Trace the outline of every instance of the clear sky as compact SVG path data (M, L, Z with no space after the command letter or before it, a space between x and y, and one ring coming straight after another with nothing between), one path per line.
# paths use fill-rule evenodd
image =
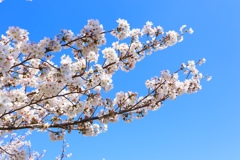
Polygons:
M161 109L155 112L150 112L144 119L136 120L129 124L122 122L110 124L107 132L94 137L85 137L77 133L67 135L66 139L70 146L66 151L74 153L71 159L78 160L113 160L240 160L240 88L239 84L240 80L240 57L239 53L240 47L240 0L149 0L145 1L137 0L121 0L117 1L107 0L98 1L60 0L34 0L30 2L23 0L6 0L0 4L0 33L4 34L9 26L17 26L26 29L30 32L30 40L37 42L45 36L52 37L62 29L71 29L76 35L89 19L99 19L106 30L114 28L118 18L127 19L132 29L136 27L142 28L146 21L151 21L156 25L160 25L166 30L178 30L184 23L195 30L194 35L186 35L183 42L160 52L155 53L137 64L136 68L129 73L117 72L114 76L114 91L109 93L112 97L115 91L138 91L140 96L146 94L145 80L159 74L161 70L168 69L175 71L181 63L190 60L197 60L203 57L207 58L207 63L200 67L201 72L214 76L211 82L202 81L203 89L196 94L182 96L173 101L167 101ZM33 149L41 150L47 149L44 160L51 160L61 153L61 142L51 142L46 134L35 133L30 137ZM112 41L108 41L107 46L111 45Z

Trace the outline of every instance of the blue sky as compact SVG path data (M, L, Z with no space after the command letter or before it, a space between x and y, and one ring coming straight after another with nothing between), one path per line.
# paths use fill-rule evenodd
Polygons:
M106 30L114 28L118 18L126 19L130 24L131 28L142 27L146 21L151 21L156 25L160 25L166 30L178 30L184 23L195 30L194 35L186 35L184 41L174 46L145 58L142 62L138 63L135 69L129 73L117 72L114 76L114 89L109 95L114 97L114 91L138 91L140 96L146 94L145 80L159 74L161 70L168 69L175 71L181 63L190 60L197 60L203 57L207 58L207 63L199 68L202 72L214 76L211 82L202 81L203 89L196 94L182 96L173 101L167 101L161 109L155 112L149 112L148 116L140 120L136 120L129 124L122 122L110 124L107 132L95 137L85 137L77 133L66 136L67 140L70 145L66 152L73 152L72 160L100 160L104 158L108 160L205 160L240 160L240 99L239 86L240 78L239 71L240 65L239 60L240 40L240 0L194 0L184 0L180 1L174 0L150 0L146 1L132 0L111 1L109 0L97 1L59 0L55 1L45 0L34 0L30 2L23 0L5 0L0 6L0 33L4 34L9 26L17 26L26 29L30 32L30 40L37 42L45 36L52 37L62 29L71 29L74 33L78 33L86 23L88 19L99 19ZM50 160L61 153L61 142L51 142L46 134L34 133L30 138L33 148L39 150L47 149L44 159ZM108 41L107 46L113 42Z

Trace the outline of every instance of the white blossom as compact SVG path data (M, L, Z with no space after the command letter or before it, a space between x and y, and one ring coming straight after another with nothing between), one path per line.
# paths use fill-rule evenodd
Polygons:
M109 31L105 31L102 24L98 20L90 19L79 33L75 35L71 30L64 29L53 38L44 37L38 43L29 41L27 30L16 27L10 27L0 41L0 129L1 127L0 136L7 138L5 135L10 135L10 130L21 129L35 129L41 132L49 132L49 136L51 141L63 140L66 132L77 131L85 136L96 136L101 133L106 132L108 128L108 123L113 123L117 122L121 119L128 123L132 122L135 119L140 119L146 116L149 110L155 111L159 109L167 99L174 100L180 95L194 93L202 89L200 82L204 78L210 80L212 76L205 76L196 68L207 61L203 58L197 62L191 60L186 63L182 63L177 71L172 73L168 70L164 70L160 72L160 76L156 76L145 81L145 85L147 89L147 95L140 95L136 92L130 91L117 91L114 97L109 96L106 92L110 91L114 88L113 78L114 74L120 69L124 71L129 72L134 69L138 62L144 59L146 55L149 55L156 51L165 49L183 40L183 34L187 32L193 34L192 28L187 29L185 24L180 29L180 33L173 30L164 33L164 29L160 26L155 27L152 22L148 21L141 29L139 28L130 29L130 25L125 19L117 19L118 26L114 29ZM17 155L18 159L38 159L43 155L36 152L29 153L28 147L32 144L24 139L31 133L21 136L16 136L16 133L11 134L12 141L8 142L0 139L0 144L2 148L10 153L9 155L0 149L0 159L12 158L11 154ZM110 46L102 46L106 44L105 33L109 33L118 39ZM63 49L71 50L69 55ZM58 57L60 62L54 63ZM70 157L72 154L68 154L64 157ZM62 159L58 155L57 159Z

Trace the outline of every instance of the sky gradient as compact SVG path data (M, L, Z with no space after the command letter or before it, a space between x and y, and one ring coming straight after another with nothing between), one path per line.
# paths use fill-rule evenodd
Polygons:
M76 35L87 22L88 19L98 19L106 30L116 27L118 18L126 19L130 24L131 28L141 28L148 21L152 21L156 26L161 25L165 31L178 29L185 24L194 29L194 35L186 34L183 42L159 52L154 53L136 65L135 69L129 73L118 71L113 77L114 90L110 92L110 96L114 96L116 91L136 91L141 95L146 94L145 80L160 74L161 70L169 69L173 72L178 69L181 63L190 60L197 60L204 57L208 62L199 68L201 72L212 76L214 78L209 82L202 80L203 89L196 94L182 96L173 101L166 101L163 107L157 111L151 112L143 119L127 124L121 121L113 124L109 124L108 131L95 137L85 137L77 133L65 136L70 146L67 151L74 155L69 159L84 160L119 160L240 160L240 154L240 88L238 84L240 80L239 68L240 28L240 0L194 0L184 0L180 1L172 0L151 0L145 1L133 0L109 1L111 0L96 1L60 0L56 1L44 0L34 0L30 2L23 0L5 0L0 5L0 33L4 34L9 26L17 26L26 29L30 32L30 40L37 42L45 37L53 37L62 29L71 29ZM61 153L61 142L51 142L47 134L34 132L29 138L32 142L32 148L38 150L48 150L42 160L50 160ZM107 46L111 45L112 41L107 39Z

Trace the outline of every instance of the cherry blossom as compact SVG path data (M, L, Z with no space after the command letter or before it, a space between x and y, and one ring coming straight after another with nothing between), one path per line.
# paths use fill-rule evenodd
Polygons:
M29 154L26 148L31 146L30 142L24 139L31 134L27 130L35 130L43 132L49 132L49 136L52 141L64 140L65 134L77 131L85 136L96 136L101 133L106 132L108 128L108 123L122 120L129 123L136 119L140 119L146 116L150 110L154 111L159 109L167 99L174 100L179 96L183 94L190 94L195 93L202 89L200 82L204 78L211 79L211 76L204 76L197 68L207 61L203 58L196 62L192 60L181 64L175 72L171 72L167 70L160 71L160 75L146 80L145 84L148 94L140 96L137 92L131 91L126 92L118 91L112 99L105 95L114 88L113 77L117 70L121 70L125 72L129 72L135 68L137 63L144 59L146 55L150 55L154 52L165 49L182 41L185 33L193 33L192 28L187 29L185 24L180 29L180 33L173 30L164 32L163 28L160 26L155 27L152 22L146 22L142 29L138 28L131 29L127 20L121 19L117 19L118 26L111 30L105 31L102 24L97 20L90 19L87 23L76 35L71 30L63 29L53 38L45 37L37 43L31 42L28 36L28 31L17 27L10 27L0 40L0 120L0 137L11 135L13 140L7 143L2 137L0 151L2 160L7 157L14 159L33 159L44 155L33 151ZM111 46L105 46L106 42L105 34L109 33L117 39ZM54 54L61 54L60 64L54 64ZM26 130L27 134L17 138L16 133L17 130ZM71 50L71 54L65 54L64 49ZM61 159L64 154L57 158ZM69 157L69 154L64 157Z

